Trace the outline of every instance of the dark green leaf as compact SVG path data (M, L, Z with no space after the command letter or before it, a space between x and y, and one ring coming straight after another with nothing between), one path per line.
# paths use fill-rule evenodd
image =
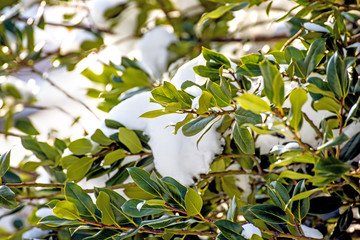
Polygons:
M238 214L237 213L237 201L235 195L232 199L227 212L227 220L229 220L235 222L236 222L237 219L236 218Z
M212 80L216 80L220 79L219 73L218 69L210 68L206 66L200 65L196 66L193 69L195 73L202 77L211 79Z
M216 116L211 116L207 117L200 117L184 125L182 129L182 133L186 136L193 136L197 134L207 126L210 122L216 118Z
M123 211L123 212L130 216L135 217L141 217L159 213L164 212L166 209L164 203L159 203L162 201L160 200L155 200L159 202L158 204L149 204L144 200L134 199L132 199L128 201L121 207Z
M124 127L124 125L114 120L109 119L105 119L105 123L106 127L113 129L119 129L120 127Z
M330 158L321 158L315 166L315 171L323 172L328 173L334 176L340 177L350 169L350 167L339 160L335 158Z
M238 107L235 112L235 118L237 123L240 127L242 124L249 123L254 124L258 124L262 122L262 119L260 115L258 114L256 114L249 110L245 110L244 108Z
M10 162L11 150L5 153L0 156L0 177L3 177L8 170L9 170L10 166Z
M287 219L286 215L282 209L276 206L272 205L268 205L262 204L264 205L258 205L250 207L248 210L256 216L266 222L274 224L281 224L286 223Z
M8 209L12 209L18 206L18 205L15 199L15 195L13 191L8 187L3 185L4 186L0 186L0 207L3 207Z
M309 198L304 198L304 199L292 202L291 206L291 210L297 220L301 222L302 219L308 214L310 207L310 202ZM306 191L305 182L304 180L300 181L296 184L296 185L293 192L292 197L296 196L298 194Z
M335 54L331 57L327 66L326 72L327 74L327 80L329 84L330 89L333 91L338 98L345 97L348 93L350 85L349 83L348 74L346 70L347 68L345 60L341 59L341 58L336 51Z
M62 219L52 215L50 215L43 218L39 221L39 224L43 224L52 227L57 227L69 225L76 225L80 223L80 222L76 220Z
M77 184L73 183L66 183L65 188L65 198L69 201L74 203L79 211L80 215L86 216L87 217L91 217L96 220L95 215L95 206L91 199L91 197L80 187Z
M277 106L281 107L284 101L284 83L280 73L276 66L272 65L268 60L264 60L260 65L261 72L264 78L264 85L265 93L269 100Z
M254 140L252 136L247 128L243 128L239 126L240 125L236 123L233 129L233 137L236 143L243 153L248 154L254 154L255 152L255 147Z
M29 118L23 117L25 118L20 118L15 120L15 127L21 131L27 134L32 135L38 135L39 133L33 125Z
M243 228L239 225L236 223L232 222L228 220L219 220L214 223L217 226L221 232L226 238L226 239L233 240L242 240L246 239L241 235L241 233L243 230Z
M140 188L149 193L155 196L160 196L160 190L156 183L152 180L150 178L150 174L144 170L139 168L131 167L133 168L128 168L128 171L130 175L134 181Z
M352 159L356 157L359 153L360 155L360 132L359 132L353 136L341 149L339 159L343 161L347 161Z
M184 217L180 216L175 216L169 215L165 215L157 219L143 221L141 224L143 226L148 226L154 229L164 228L173 223Z

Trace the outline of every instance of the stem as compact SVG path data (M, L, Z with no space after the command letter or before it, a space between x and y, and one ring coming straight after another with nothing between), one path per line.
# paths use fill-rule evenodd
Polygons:
M45 73L40 73L42 72L35 70L37 69L32 68L32 72L33 72L39 75L46 81L50 83L50 85L51 85L59 91L61 92L65 95L70 99L78 103L88 110L91 113L99 120L101 120L90 107L89 107L82 101L72 96L59 86L48 77L47 77Z
M306 120L316 133L319 138L322 139L323 139L323 136L321 132L314 123L308 116L307 114L303 112L304 119Z
M360 188L353 182L352 182L350 178L344 175L342 177L350 186L354 188L354 190L356 190L360 195Z
M315 240L314 238L302 236L297 236L290 234L286 233L282 233L269 230L265 229L259 228L261 232L274 236L276 238L286 238L300 240Z
M339 135L343 134L342 133L343 127L343 122L344 106L344 100L343 96L340 100L340 105L341 105L339 118ZM340 152L341 148L340 150L340 144L338 144L336 148L336 158L339 158Z
M109 225L105 225L101 223L97 223L81 219L80 221L84 223L102 228L112 229L128 231L132 230L136 230L138 228L128 227L115 226ZM183 235L196 235L203 236L216 237L217 235L216 233L212 232L191 231L186 230L179 230L175 231L171 231L171 233ZM140 233L142 232L155 234L157 235L161 235L167 233L165 232L167 231L154 229L141 228L137 231Z
M300 236L304 236L303 235L297 222L296 221L295 217L291 214L294 224Z

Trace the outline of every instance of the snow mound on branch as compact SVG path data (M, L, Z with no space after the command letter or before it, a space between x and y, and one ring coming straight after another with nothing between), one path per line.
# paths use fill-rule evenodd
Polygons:
M323 235L322 234L319 230L312 228L309 227L305 225L302 225L300 226L305 236L306 237L318 239L323 239Z
M185 114L170 114L151 119L143 118L139 118L140 115L151 110L161 109L160 105L149 101L151 94L150 92L143 92L132 97L122 102L111 110L107 118L121 123L130 129L140 130L150 137L149 144L153 152L155 168L163 176L169 176L174 178L181 183L188 186L194 182L193 178L197 177L202 173L207 173L210 169L210 165L216 154L220 153L222 149L221 135L216 132L216 126L212 127L204 136L199 143L197 148L197 141L202 132L192 137L186 137L180 131L175 135L173 125L185 118ZM199 64L203 58L199 57L179 68L173 79L174 83L177 88L186 80L197 81L194 73L192 67ZM112 130L103 125L100 129L106 134L112 134Z
M253 224L250 223L242 225L243 229L243 231L241 233L242 236L247 239L251 239L251 238L254 234L260 236L261 238L261 233L260 229L254 226Z

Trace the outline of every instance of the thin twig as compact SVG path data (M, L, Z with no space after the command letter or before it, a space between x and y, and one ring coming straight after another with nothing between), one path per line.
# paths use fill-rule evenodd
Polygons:
M78 103L88 110L91 113L99 120L101 120L90 107L87 106L84 102L79 99L76 98L72 96L59 86L43 73L40 72L33 68L32 67L32 72L33 72L41 76L44 80L48 82L55 88L59 91L63 93L65 95L70 99Z

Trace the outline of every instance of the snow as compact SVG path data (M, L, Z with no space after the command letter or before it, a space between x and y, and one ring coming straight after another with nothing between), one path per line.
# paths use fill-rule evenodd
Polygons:
M155 168L162 176L171 176L184 185L190 185L195 181L192 179L197 177L202 173L207 173L210 169L210 165L216 154L221 153L222 147L221 135L216 132L216 127L211 128L204 136L197 147L197 141L202 132L192 137L186 137L179 131L175 136L172 124L180 121L186 116L183 114L170 114L151 119L139 118L140 115L151 110L161 109L161 106L155 103L151 103L149 100L151 96L150 92L143 92L132 97L124 101L112 109L106 118L117 121L123 124L130 129L141 130L150 137L149 144L153 152ZM175 75L172 81L178 89L182 82L186 80L196 81L195 74L191 68L203 57L198 57L181 67ZM100 128L106 135L113 132L104 125Z
M70 53L79 51L81 47L81 44L86 41L94 41L96 40L96 36L92 33L85 30L79 29L73 29L68 35L62 42L60 48L60 53L61 55L65 55Z
M22 238L22 239L26 240L30 240L39 238L43 235L47 235L49 232L49 231L34 227L30 230L23 233Z
M319 239L323 239L323 237L322 233L318 230L317 229L311 228L305 225L302 225L300 226L305 236L311 238Z
M260 229L253 225L254 224L249 223L247 224L242 225L243 229L243 231L241 233L242 236L247 239L251 239L251 238L254 234L260 236L261 238L261 233Z
M303 26L305 26L303 27L310 31L320 32L329 33L329 31L325 28L319 25L314 23L306 22L306 24L305 22Z

